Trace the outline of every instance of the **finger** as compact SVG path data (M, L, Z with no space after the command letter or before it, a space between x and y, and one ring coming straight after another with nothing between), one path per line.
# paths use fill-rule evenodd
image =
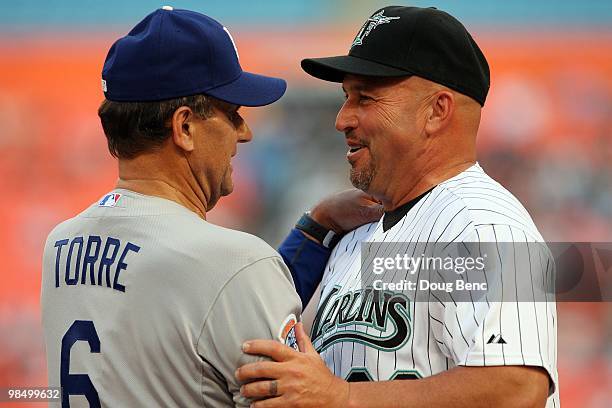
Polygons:
M369 200L374 202L375 203L382 205L382 201L378 199L373 196L368 196Z
M369 205L369 207L370 211L376 216L381 217L384 212L384 208L382 204L376 203Z
M296 339L298 343L299 350L305 353L314 353L318 355L318 353L312 344L309 337L306 333L302 323L300 322L295 326L296 334Z
M253 402L250 407L253 408L284 408L288 406L287 399L282 396L281 397L271 398L259 401Z
M243 343L242 349L244 353L266 356L276 361L285 361L291 358L292 353L295 353L295 350L277 341L271 340L251 340Z
M247 398L252 398L273 397L277 396L282 395L282 391L280 390L280 386L277 380L272 381L268 380L258 381L249 383L242 386L240 390L241 395Z
M282 370L281 364L273 361L260 361L258 362L246 364L236 370L235 375L236 379L241 382L245 382L256 379L265 378L275 379L280 377Z
M358 199L361 199L366 201L366 203L373 203L382 204L380 200L371 195L366 193L361 190L357 189L346 190L348 191L354 191Z
M378 204L369 204L358 207L357 211L357 215L363 223L369 222L378 221L382 215L383 211L383 207Z

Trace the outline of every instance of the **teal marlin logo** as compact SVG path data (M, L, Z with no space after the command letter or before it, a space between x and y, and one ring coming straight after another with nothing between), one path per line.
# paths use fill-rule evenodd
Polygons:
M389 23L393 20L401 19L398 17L394 17L384 16L384 10L381 11L373 15L366 21L357 35L354 40L351 47L362 45L364 38L368 36L373 29L380 25Z

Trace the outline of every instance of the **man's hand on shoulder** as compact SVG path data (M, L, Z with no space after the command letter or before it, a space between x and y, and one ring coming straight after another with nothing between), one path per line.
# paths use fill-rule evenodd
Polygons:
M380 220L383 214L383 208L381 203L371 196L357 189L349 189L329 196L320 201L310 212L310 216L318 223L327 228L332 230L338 234L342 234L352 230L362 225Z
M241 395L254 401L253 408L296 407L426 407L430 406L475 407L542 407L546 405L549 385L548 375L543 368L524 366L494 366L472 367L458 366L438 374L420 380L399 380L349 383L332 374L314 348L300 323L296 327L296 337L299 347L299 352L275 340L251 340L242 345L245 353L269 357L273 361L260 361L244 365L236 371L235 376L242 385Z
M236 379L244 384L241 389L242 396L253 399L255 408L292 407L344 407L348 405L349 393L349 383L333 375L327 367L311 343L300 322L296 326L296 337L300 351L296 351L274 340L253 340L246 342L243 346L243 352L250 354L267 356L274 361L261 361L244 365L236 371Z

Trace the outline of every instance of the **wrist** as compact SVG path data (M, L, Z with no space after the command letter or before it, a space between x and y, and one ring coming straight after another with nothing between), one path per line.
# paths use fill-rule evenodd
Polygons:
M305 212L296 224L295 228L301 231L307 238L316 242L326 248L331 249L339 242L341 235L321 224L314 219L309 212Z
M348 381L337 378L336 380L338 383L338 387L336 390L337 399L334 404L333 407L351 408L355 405L350 401L350 384Z
M344 231L327 215L325 210L320 205L316 205L309 213L310 217L319 224L328 229L333 231L337 234L342 234Z

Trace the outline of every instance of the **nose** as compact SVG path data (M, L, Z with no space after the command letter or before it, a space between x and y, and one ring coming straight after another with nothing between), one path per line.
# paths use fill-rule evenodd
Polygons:
M238 129L238 143L246 143L251 141L253 136L250 128L244 119Z
M336 118L335 127L339 132L346 133L357 127L357 118L353 107L349 104L349 100L347 99L342 106L339 111Z

